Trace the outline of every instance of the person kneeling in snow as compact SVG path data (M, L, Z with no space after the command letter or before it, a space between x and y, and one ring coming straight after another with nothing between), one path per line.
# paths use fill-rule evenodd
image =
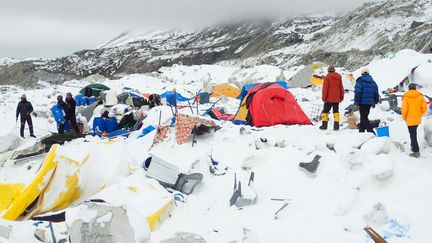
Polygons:
M423 94L416 90L416 85L412 83L408 86L409 90L403 95L402 106L402 116L405 121L407 125L410 136L412 153L409 155L412 157L416 157L416 158L420 156L418 143L417 138L417 130L419 123L420 125L422 120L422 116L427 110L427 104Z
M379 94L377 85L369 73L369 70L366 68L362 68L362 75L356 80L355 91L354 104L359 107L360 117L359 132L363 132L367 131L375 134L368 118L371 108L374 108L379 101Z
M339 110L339 103L343 101L344 97L344 90L342 82L342 76L336 72L334 67L330 66L328 69L328 73L324 80L322 94L322 98L324 105L322 116L322 124L319 128L322 130L326 130L328 125L329 115L330 110L333 108L334 120L334 130L339 130L339 123L340 119Z

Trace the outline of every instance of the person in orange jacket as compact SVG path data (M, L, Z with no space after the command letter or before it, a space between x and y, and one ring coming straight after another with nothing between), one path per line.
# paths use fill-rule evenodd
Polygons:
M340 119L339 110L339 103L343 101L344 97L344 89L342 81L342 76L336 72L334 67L331 65L328 69L328 73L324 80L322 94L322 98L324 105L322 115L322 125L318 128L325 131L328 125L329 115L330 110L333 108L334 122L334 130L339 130L339 123Z
M422 120L422 116L427 110L427 104L423 94L416 90L416 85L413 83L408 86L409 90L403 95L402 106L402 116L406 123L408 127L409 134L410 134L412 154L411 152L409 156L417 158L420 157L419 147L417 139L417 129L420 124Z

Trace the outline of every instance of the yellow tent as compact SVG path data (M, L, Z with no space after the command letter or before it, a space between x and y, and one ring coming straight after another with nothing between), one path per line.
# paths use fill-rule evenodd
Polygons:
M61 210L78 204L92 197L105 200L109 203L116 204L115 199L123 200L127 198L131 199L117 205L129 206L129 202L133 208L139 203L138 210L147 221L152 229L172 211L173 203L171 195L155 180L146 178L142 169L137 169L131 176L130 173L135 170L130 168L129 157L125 152L124 142L103 142L101 143L82 143L71 146L64 146L54 145L44 160L41 166L30 183L0 184L0 217L8 220L27 219L33 216L53 211Z
M237 98L240 94L240 89L232 85L228 84L221 84L219 85L218 85L213 88L211 96L214 97L220 96L224 96L228 97Z
M247 93L241 101L239 110L237 112L236 116L234 120L239 121L246 122L246 120L248 112L248 108L246 106L246 102L249 95L249 93Z
M54 160L56 155L57 145L54 145L46 157L41 167L38 171L36 175L31 183L27 185L21 183L13 184L1 184L0 187L0 217L4 219L11 220L15 220L19 218L25 211L39 196L45 189L48 185L58 163Z

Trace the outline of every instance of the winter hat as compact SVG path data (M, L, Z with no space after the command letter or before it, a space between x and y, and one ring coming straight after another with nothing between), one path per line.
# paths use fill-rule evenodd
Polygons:
M367 68L362 68L361 73L364 74L366 73L369 74L369 69Z
M25 96L27 95L23 94L22 93L21 98L25 98L24 99L27 97Z
M58 95L57 97L57 101L62 101L63 100L63 96L62 95Z
M333 66L329 66L328 68L328 72L335 72L335 67Z
M415 83L411 83L410 85L409 83L408 89L411 90L416 90L416 84Z
M67 92L66 95L66 97L72 97L72 94L69 92Z

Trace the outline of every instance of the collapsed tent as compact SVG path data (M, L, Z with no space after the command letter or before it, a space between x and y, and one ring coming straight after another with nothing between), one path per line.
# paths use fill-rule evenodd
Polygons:
M139 180L134 178L135 184L125 179L131 173L130 166L130 159L125 152L125 144L121 141L111 141L92 144L88 143L77 143L72 146L64 146L54 145L33 178L27 182L4 182L0 184L0 217L7 220L27 219L33 216L53 211L61 210L81 203L106 190L111 191L106 195L111 195L112 187L125 180L128 185L127 189L132 197L134 192L144 190L150 192L144 196L141 192L139 196L147 199L141 201L143 216L147 218L149 225L153 228L171 204L172 200L164 188L153 181L146 179ZM106 199L108 202L115 199L106 198L99 194L99 198ZM135 176L145 178L142 173Z
M241 90L238 88L234 86L227 83L225 84L221 84L214 87L211 94L211 97L224 96L233 98L237 98L240 94Z
M309 65L300 70L292 77L290 79L288 82L290 87L295 88L299 88L306 87L312 84L315 85L322 85L323 83L322 74L321 70L324 65L323 63L314 63L313 65Z
M80 107L77 109L79 114L80 114L87 119L88 122L92 118L95 108L98 106L99 102L99 101L96 102L92 103L92 104L85 107Z
M210 108L210 109L206 111L206 115L207 114L212 118L216 120L219 120L232 121L235 119L236 115L228 114L224 113L224 111L220 109L214 108Z
M79 91L80 94L85 95L86 95L86 89L89 90L87 89L91 88L91 96L95 96L96 98L100 96L100 95L103 91L110 90L110 88L105 85L98 83L93 83L88 85Z
M271 126L280 124L291 125L297 124L302 125L310 125L311 122L296 101L293 95L286 89L277 83L262 83L249 90L242 100L237 114L235 119L235 123L240 124L246 124L256 126Z
M183 96L179 93L175 91L168 91L160 95L161 100L162 99L164 98L166 99L168 104L172 106L176 106L177 102L178 101L182 102L183 101L189 101L195 98L196 97L187 98Z

